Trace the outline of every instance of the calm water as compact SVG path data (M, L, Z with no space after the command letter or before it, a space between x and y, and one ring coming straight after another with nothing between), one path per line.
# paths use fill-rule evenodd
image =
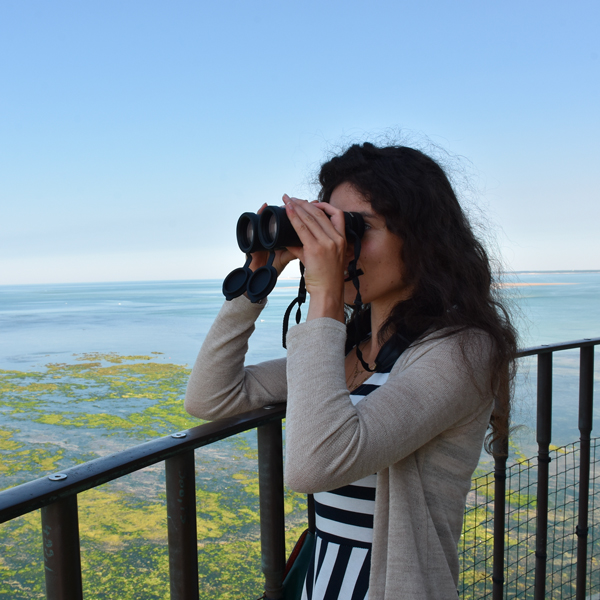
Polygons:
M46 364L56 362L72 362L76 353L95 352L134 355L162 352L169 362L192 365L201 343L223 300L220 289L221 281L192 281L5 286L0 286L0 369L21 370L41 369ZM518 273L510 276L511 285L503 289L514 305L522 338L521 347L600 336L600 272L568 272L564 273ZM578 352L567 352L555 356L555 416L554 443L563 443L576 437L577 378ZM249 360L253 362L285 355L281 345L281 323L285 307L296 295L297 281L281 280L272 295L251 342ZM519 422L531 423L534 412L532 408L533 384L535 380L535 361L523 361L515 417Z
M75 284L17 286L0 286L0 369L26 370L53 362L71 362L74 354L88 352L113 352L130 355L146 354L153 351L161 352L174 363L192 365L206 333L224 300L220 281L196 281ZM264 312L251 350L253 359L259 360L283 355L280 340L281 319L287 305L295 296L298 283L282 280L272 294L267 308Z

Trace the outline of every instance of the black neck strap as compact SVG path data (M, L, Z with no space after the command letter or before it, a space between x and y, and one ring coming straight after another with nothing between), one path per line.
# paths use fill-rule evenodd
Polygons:
M302 262L300 262L300 271L301 275L300 279L298 295L287 308L284 315L282 337L282 344L284 349L287 349L286 342L287 333L289 328L289 318L294 305L298 304L296 315L296 324L299 324L301 319L301 306L306 300L306 288L304 274L305 268Z
M356 313L355 320L355 335L358 341L360 336L359 325L359 320L357 316L362 307L362 300L360 292L360 285L359 278L360 274L357 265L361 250L361 244L360 237L352 230L349 232L354 239L354 258L348 266L348 270L349 276L357 292L354 302L354 306ZM356 345L356 351L357 357L364 369L369 372L374 372L377 368L377 360L374 366L372 369L364 359L358 343Z

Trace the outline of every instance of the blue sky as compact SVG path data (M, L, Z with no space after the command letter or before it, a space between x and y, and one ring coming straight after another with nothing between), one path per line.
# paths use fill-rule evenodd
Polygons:
M327 153L350 141L396 139L426 147L431 142L449 153L435 152L450 164L468 206L492 230L509 268L517 270L600 269L600 143L600 5L596 2L424 2L384 1L266 2L121 1L3 0L0 5L0 284L128 280L221 278L244 259L235 244L234 228L238 215L265 202L279 204L282 193L313 198L317 189L310 183Z

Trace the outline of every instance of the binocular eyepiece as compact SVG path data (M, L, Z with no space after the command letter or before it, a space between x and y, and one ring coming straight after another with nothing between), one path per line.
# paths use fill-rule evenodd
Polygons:
M274 255L275 250L292 246L302 246L301 242L286 214L285 207L273 206L267 206L260 214L247 212L242 214L238 220L236 228L236 235L239 248L248 256L244 266L233 271L225 278L223 285L223 293L228 301L246 292L252 302L258 302L267 296L275 286L277 278L277 272L273 265ZM363 216L357 213L344 212L345 226L345 235L348 240L360 240L364 234L365 226ZM258 269L254 273L248 268L251 261L250 254L259 251L270 251L267 265Z

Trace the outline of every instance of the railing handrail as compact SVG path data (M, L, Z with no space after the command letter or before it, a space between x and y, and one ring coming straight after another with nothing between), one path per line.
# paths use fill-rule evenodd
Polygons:
M0 491L0 523L6 522L24 514L51 504L57 500L77 494L159 462L181 453L201 447L237 434L283 418L285 414L285 403L254 410L236 416L202 424L180 432L152 440L60 471L66 478L51 480L46 476Z
M7 521L50 504L56 500L79 493L164 460L186 450L198 448L226 438L236 434L285 417L285 404L280 404L270 408L259 409L228 418L207 423L185 430L186 436L182 438L174 438L172 434L143 443L132 447L61 471L67 478L57 481L50 481L47 476L24 483L0 492L0 524ZM518 351L517 358L564 350L600 345L600 337L523 348Z
M521 358L527 356L543 354L551 352L587 347L591 346L600 345L600 337L589 338L552 344L542 345L520 349L517 354L517 358Z

